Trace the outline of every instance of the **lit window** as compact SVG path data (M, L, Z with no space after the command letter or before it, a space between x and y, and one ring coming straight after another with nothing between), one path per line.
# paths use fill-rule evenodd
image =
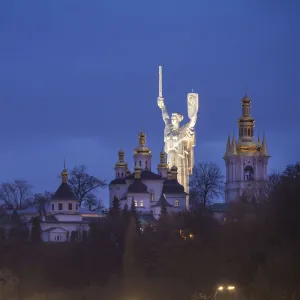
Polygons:
M144 204L142 199L140 202L140 207L144 207Z
M175 200L174 207L179 207L179 200Z
M136 200L134 200L134 204L136 208L138 205L138 201Z

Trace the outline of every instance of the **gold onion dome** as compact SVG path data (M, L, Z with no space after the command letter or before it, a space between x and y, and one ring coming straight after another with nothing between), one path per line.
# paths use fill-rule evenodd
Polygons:
M251 100L247 95L246 93L245 95L242 99L242 102L245 103L246 102L247 103L251 102Z
M61 173L62 178L62 182L65 183L67 182L67 179L68 175L65 162L64 163L64 167Z
M136 154L141 153L139 154L149 155L151 154L151 150L146 146L146 134L142 131L138 134L139 145L136 149L135 147L134 153Z

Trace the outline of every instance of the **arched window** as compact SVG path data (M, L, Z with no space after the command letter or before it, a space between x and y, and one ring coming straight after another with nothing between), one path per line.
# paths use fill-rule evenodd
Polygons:
M246 181L250 181L254 180L254 171L252 167L251 166L247 166L244 170L244 180Z
M121 174L122 178L124 175L123 171Z
M142 166L142 162L140 160L139 162L139 166L141 167Z

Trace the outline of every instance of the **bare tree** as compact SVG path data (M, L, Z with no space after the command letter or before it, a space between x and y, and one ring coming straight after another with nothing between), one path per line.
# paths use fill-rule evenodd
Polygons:
M300 178L300 162L295 163L297 164L292 164L288 165L282 174L285 177L290 179L299 180Z
M87 208L91 211L100 211L104 209L104 206L101 200L96 198L95 194L91 193L88 193L85 198L84 205Z
M90 175L86 172L87 168L85 165L78 165L80 166L75 166L71 171L69 180L68 181L69 184L74 193L77 197L79 201L79 206L81 206L84 202L88 200L88 195L92 192L99 188L105 188L107 184L106 183L105 181L98 178Z
M274 190L275 192L276 187L282 182L282 174L280 172L276 171L274 171L268 176L267 189L267 194L270 195Z
M3 200L9 209L23 209L30 204L33 198L32 195L32 187L26 180L18 179L11 182L6 182L1 184L0 187L0 199Z
M208 201L217 196L222 195L224 186L223 183L224 177L222 174L220 168L216 164L204 162L205 163L197 163L193 169L193 173L190 178L190 183L191 197L195 202L200 201L205 208Z
M33 204L34 206L35 204L40 214L42 213L45 214L45 206L48 204L54 193L52 192L46 191L43 193L37 193L34 195Z

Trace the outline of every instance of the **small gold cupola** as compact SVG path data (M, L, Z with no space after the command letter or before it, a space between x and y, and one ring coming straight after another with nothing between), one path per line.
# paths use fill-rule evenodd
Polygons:
M157 167L157 168L159 175L163 177L163 178L167 178L168 166L166 160L166 153L162 150L160 153L160 162Z
M167 171L167 179L170 180L171 180L172 175L171 177L171 171L169 168Z
M177 180L178 169L174 164L171 169L171 179L173 180Z
M67 183L68 175L68 173L66 167L66 162L64 159L64 168L61 173L62 181L62 183Z

